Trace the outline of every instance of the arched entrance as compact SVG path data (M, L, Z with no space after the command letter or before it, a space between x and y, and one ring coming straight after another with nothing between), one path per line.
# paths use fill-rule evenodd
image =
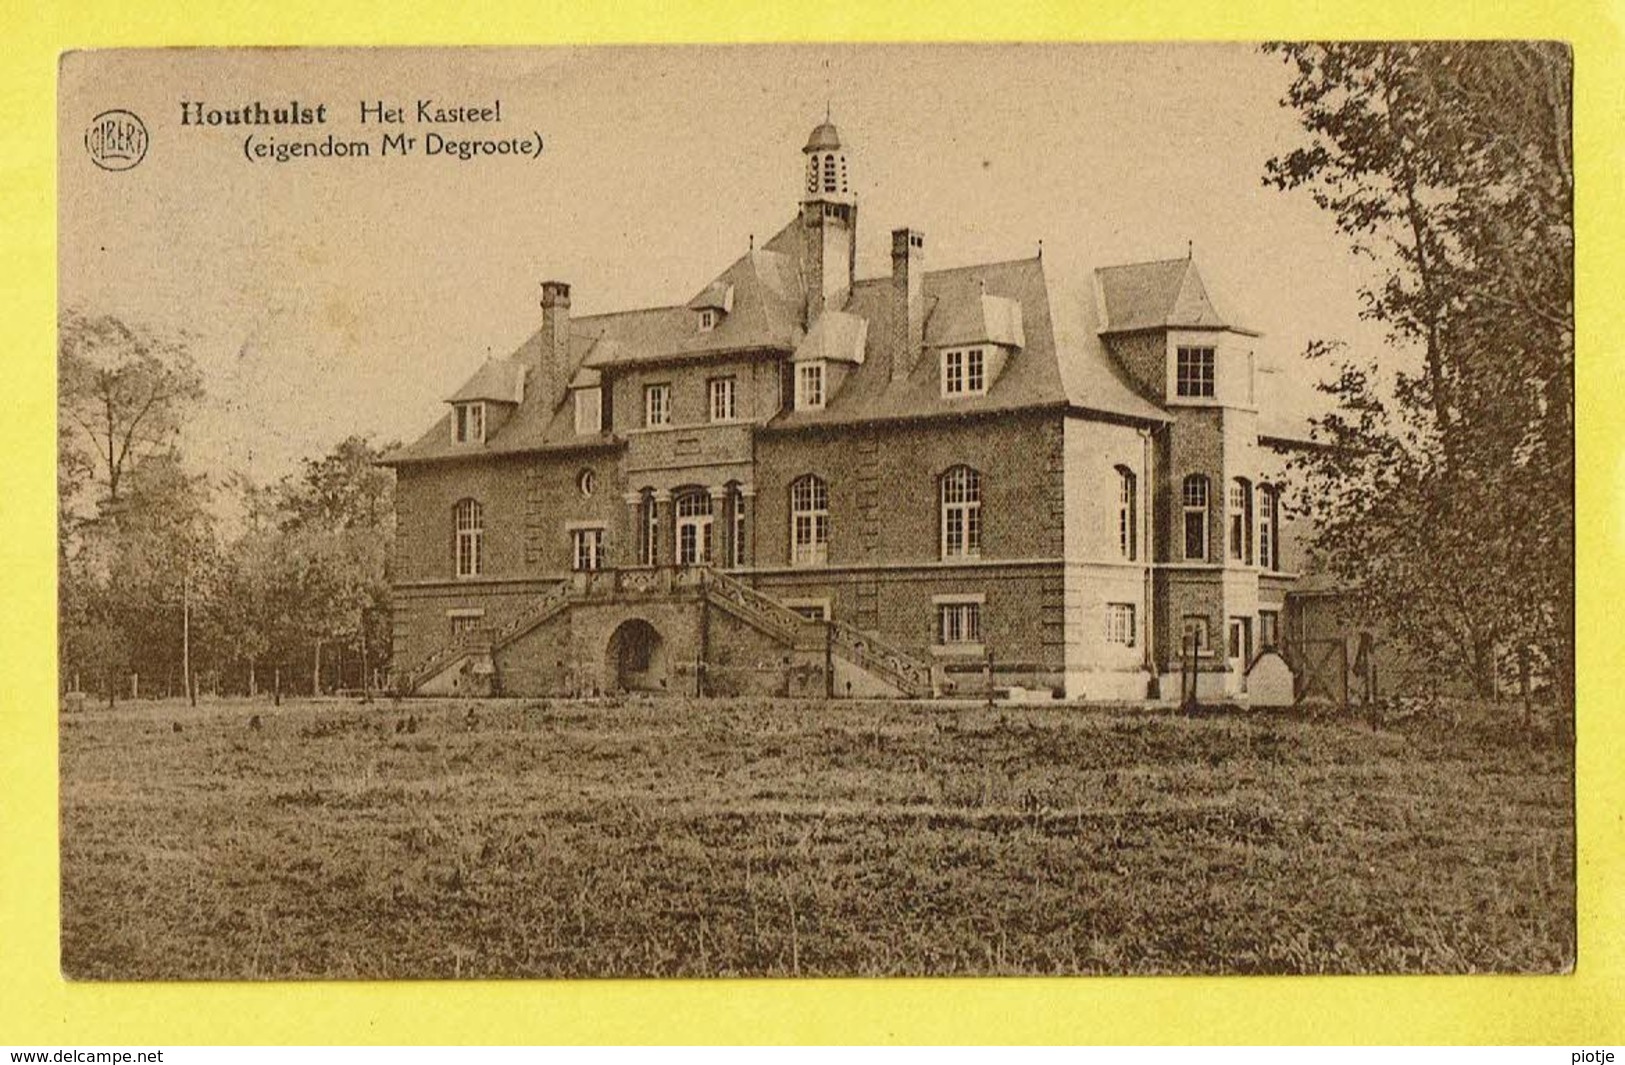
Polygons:
M663 639L653 625L639 617L621 623L611 634L607 649L608 674L615 689L634 691L664 691L667 686L667 658Z

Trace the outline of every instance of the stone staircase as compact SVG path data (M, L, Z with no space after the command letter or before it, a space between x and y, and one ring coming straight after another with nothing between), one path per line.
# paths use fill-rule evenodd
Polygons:
M397 675L396 691L408 695L474 656L490 656L577 603L646 599L701 598L791 649L806 651L827 648L831 654L876 677L909 698L924 698L932 695L931 665L870 633L844 622L809 620L763 592L709 566L672 566L578 572L554 587L529 608L499 628L467 633L439 648Z

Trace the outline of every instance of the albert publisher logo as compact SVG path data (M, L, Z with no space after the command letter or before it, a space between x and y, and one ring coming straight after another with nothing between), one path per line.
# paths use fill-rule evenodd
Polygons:
M121 171L132 169L141 162L147 151L149 139L147 130L141 119L133 113L122 109L115 109L99 113L91 122L84 135L85 147L92 161L104 170Z

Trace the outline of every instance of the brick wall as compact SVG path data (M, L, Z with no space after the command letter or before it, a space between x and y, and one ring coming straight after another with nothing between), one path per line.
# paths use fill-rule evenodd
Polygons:
M1059 559L1064 549L1064 490L1062 480L1062 416L1056 411L997 418L760 434L756 442L756 566L788 566L790 558L790 484L800 476L813 473L828 484L830 515L829 564L916 563L940 560L940 478L951 466L966 464L981 472L982 559Z

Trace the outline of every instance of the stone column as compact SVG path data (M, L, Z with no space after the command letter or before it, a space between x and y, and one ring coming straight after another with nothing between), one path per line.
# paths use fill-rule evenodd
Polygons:
M659 550L656 562L661 565L674 565L677 559L675 513L674 501L669 490L658 490L654 493L653 502L657 512L658 544Z
M757 557L756 547L757 539L756 518L754 505L755 489L753 484L739 485L736 503L744 515L745 529L745 547L741 561L742 566L755 566Z
M627 507L626 533L623 538L623 546L616 551L619 567L634 566L639 562L641 548L642 522L641 505L643 496L639 493L627 493L622 497Z

